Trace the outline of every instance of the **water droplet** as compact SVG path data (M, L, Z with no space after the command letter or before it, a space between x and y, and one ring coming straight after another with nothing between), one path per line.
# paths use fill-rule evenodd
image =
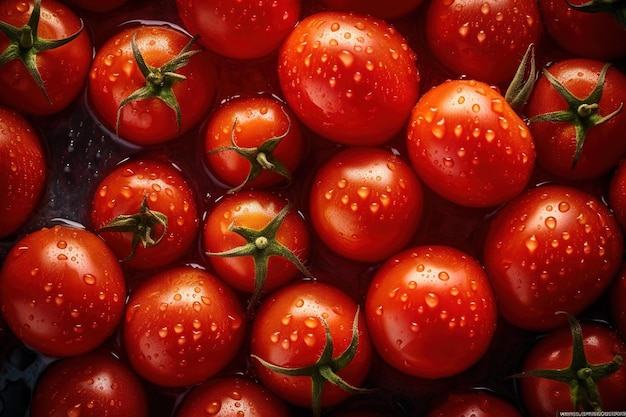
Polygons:
M430 292L424 296L424 299L426 303L429 307L434 308L438 305L439 301L439 297L434 293Z

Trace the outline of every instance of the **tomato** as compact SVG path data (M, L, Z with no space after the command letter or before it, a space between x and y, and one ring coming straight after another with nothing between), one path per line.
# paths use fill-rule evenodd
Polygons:
M116 167L99 183L93 195L91 214L92 225L127 268L148 269L168 265L184 256L195 242L200 222L198 210L193 189L183 173L171 165L148 159L127 160Z
M407 245L417 231L423 209L423 197L421 183L409 165L401 157L386 149L362 147L342 150L330 158L318 169L312 184L309 197L311 223L317 235L332 251L348 259L366 262L377 262L385 259Z
M310 250L310 238L306 223L297 211L286 201L276 195L261 191L242 191L219 201L208 214L204 228L204 246L210 263L220 276L230 285L238 290L254 294L249 305L254 308L261 292L269 292L293 280L298 274L310 276L304 264Z
M385 21L366 15L329 11L314 14L304 18L288 36L279 51L278 73L281 90L287 102L301 121L313 131L332 141L348 145L373 146L387 142L404 127L411 109L417 100L420 80L415 54L401 34Z
M62 3L52 0L45 0L43 6L40 0L25 1L21 0L8 0L0 3L0 19L5 25L0 26L0 92L0 104L13 108L22 113L41 115L56 113L66 108L76 99L82 88L87 77L92 56L92 41L80 18L69 8Z
M270 417L289 417L290 413L284 402L262 386L250 379L239 376L228 376L224 377L211 379L195 387L189 394L185 396L176 415L178 417L196 417L206 413L216 417L248 416L257 417L263 416Z
M205 116L213 104L216 92L214 63L207 52L200 49L188 35L167 25L146 25L125 27L104 43L97 52L89 76L89 97L97 118L108 128L130 143L142 146L160 143L171 140L190 130Z
M73 4L83 9L91 12L100 13L104 13L112 11L120 8L125 4L130 2L130 0L110 0L106 1L88 0L68 0Z
M596 322L583 323L573 322L572 328L562 327L553 331L533 345L524 360L519 385L521 396L529 417L551 417L557 415L559 411L623 411L626 407L626 399L624 395L626 387L626 365L620 360L626 352L626 342L606 326Z
M369 330L377 336L373 341L374 347L383 360L398 370L416 377L433 379L447 377L458 374L472 366L485 354L492 340L498 316L494 296L487 277L480 264L472 257L457 249L447 246L418 246L407 249L388 259L376 272L367 292L365 303L365 314Z
M407 147L410 160L419 177L434 191L446 199L462 206L477 207L495 206L511 199L519 194L526 188L534 169L535 154L533 137L524 122L497 91L484 83L472 80L450 80L435 87L423 95L413 109L407 133Z
M624 231L626 228L626 164L623 159L619 163L613 174L609 183L607 198L609 207L610 207L616 219Z
M185 266L166 269L149 277L130 294L123 324L123 344L132 367L145 379L157 385L167 387L182 387L199 383L213 376L226 367L235 356L242 345L246 331L246 317L240 302L235 293L217 277L203 270Z
M425 416L428 417L461 417L465 416L480 417L522 417L523 415L515 406L508 401L498 396L490 391L489 390L464 390L456 392L452 392L436 400L429 408Z
M501 1L491 0L435 0L429 3L426 18L426 39L431 50L439 62L457 77L462 76L490 84L499 85L506 84L511 81L524 54L530 44L537 44L541 39L542 28L540 12L536 2L532 0L505 0Z
M300 164L304 154L304 142L301 130L293 113L285 104L274 97L236 97L226 102L213 113L203 130L204 138L204 147L207 154L206 160L211 171L219 181L231 187L231 193L242 188L275 186L284 182L291 182L293 173Z
M555 311L565 311L577 315L597 300L620 269L623 250L623 237L619 226L607 207L594 196L575 188L554 184L548 184L530 190L510 202L497 212L490 224L483 248L484 264L499 302L499 311L503 318L514 325L528 330L545 331L553 329L562 323L562 318L555 315Z
M387 20L397 19L407 15L420 6L424 2L421 0L394 0L383 2L376 2L372 1L368 2L359 0L322 0L321 2L327 6L335 10L356 12L363 14L369 14Z
M373 353L363 315L355 301L336 287L321 282L309 281L289 285L270 294L258 309L251 328L251 352L255 368L262 383L284 400L299 406L312 408L315 415L319 415L320 408L330 407L337 404L358 390L359 385L364 382L369 370Z
M527 114L530 118L530 128L535 139L538 163L550 173L569 179L586 179L599 177L616 167L621 158L626 155L626 142L615 140L626 128L626 112L621 111L626 101L626 75L614 67L600 61L576 58L559 61L548 67L537 81L527 104Z
M610 315L616 331L626 340L626 268L623 266L620 272L609 289L609 293Z
M5 237L15 232L28 221L41 199L46 185L47 169L47 158L42 146L39 134L34 125L18 113L7 108L0 107L0 238Z
M0 277L0 302L2 314L13 332L28 346L50 356L69 356L85 353L101 345L112 333L122 318L126 294L125 278L115 256L102 240L92 233L85 230L56 225L51 228L40 229L20 239L12 248L4 261Z
M251 59L263 57L275 51L300 18L301 7L299 0L277 0L270 2L247 0L234 2L223 0L176 0L179 15L187 29L194 35L200 35L199 42L206 48L225 57L237 59Z
M53 363L44 372L37 383L32 401L30 417L62 417L71 416L96 417L105 415L109 417L121 417L125 416L142 417L148 417L148 404L146 392L139 378L122 362L112 355L99 351L95 351L83 355L61 359Z

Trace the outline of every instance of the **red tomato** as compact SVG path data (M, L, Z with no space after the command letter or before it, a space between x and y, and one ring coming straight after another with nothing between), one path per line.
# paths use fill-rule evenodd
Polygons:
M122 317L126 295L125 279L116 257L101 239L88 231L61 226L42 229L26 236L15 244L5 259L0 276L0 302L2 314L13 332L28 346L50 356L67 356L85 353L99 346L111 335Z
M61 359L48 367L37 382L31 405L30 417L68 417L72 416L91 417L105 416L110 417L145 417L149 416L147 395L141 381L126 365L112 355L95 351L84 355Z
M0 238L5 237L15 232L28 221L39 202L46 184L47 165L46 156L43 151L38 133L33 125L18 113L0 106Z
M305 17L289 35L280 49L278 64L278 73L281 88L287 102L300 120L312 130L326 138L341 144L371 146L382 144L390 139L403 128L410 112L418 97L419 75L415 60L416 56L400 33L385 21L370 16L340 12L321 12Z
M394 0L382 2L383 1L345 0L322 0L321 2L327 6L335 10L346 11L350 11L363 14L369 14L387 20L400 18L410 13L422 4L424 0Z
M610 296L610 315L615 328L622 338L626 339L626 267L622 267L622 269L610 288L609 292Z
M529 45L536 44L540 41L542 31L541 18L537 3L533 0L434 0L429 5L426 17L426 37L431 50L438 60L457 77L463 76L490 84L505 85L511 81Z
M204 145L210 170L220 181L233 188L231 192L244 187L266 187L273 186L292 179L292 174L300 164L304 151L304 142L301 130L293 113L285 104L273 97L252 97L248 98L236 97L226 102L212 114L204 129Z
M599 177L614 168L626 154L626 141L614 140L626 130L626 111L620 111L626 102L626 76L616 68L603 62L585 59L569 59L557 62L547 68L536 83L527 105L527 114L531 121L530 128L535 139L538 163L551 173L568 179L586 179ZM551 83L548 74L555 78Z
M437 400L434 404L429 407L425 417L464 417L468 416L475 417L523 417L523 413L506 400L486 390L467 390L465 391L453 392L448 394Z
M484 245L484 264L499 302L499 310L504 319L514 325L525 329L542 331L551 330L563 323L563 318L555 315L555 311L566 311L574 315L581 312L595 301L604 291L620 269L623 250L623 237L619 226L607 207L593 196L577 189L559 185L545 185L530 190L509 203L497 212L491 223Z
M149 269L167 265L181 258L195 242L200 220L193 190L184 175L173 166L153 160L139 159L124 162L107 175L98 186L93 196L91 214L92 225L112 249L120 260L125 260L124 266L137 269Z
M410 166L397 155L388 150L375 148L348 148L334 155L319 168L313 181L309 198L311 222L319 238L334 252L346 258L358 261L371 262L381 261L405 247L414 236L419 225L423 208L423 198L421 184Z
M626 159L619 162L618 166L613 175L609 184L608 192L607 196L608 204L612 211L616 219L624 231L626 227Z
M224 0L176 0L179 15L187 29L194 35L200 35L199 42L207 49L229 58L240 59L250 59L263 57L276 50L287 35L294 28L300 17L300 0L275 0L271 2L248 0L235 2Z
M219 279L206 271L190 267L179 267L167 269L148 278L130 295L123 328L123 343L132 367L143 377L154 384L167 387L181 387L199 383L213 376L226 367L236 355L243 342L246 331L246 317L240 302L235 293Z
M91 0L69 0L70 2L79 7L86 10L97 13L103 13L112 11L121 8L125 4L131 1L129 0L109 0L105 1Z
M342 378L344 382L356 388L363 383L369 371L373 353L363 316L354 300L337 288L327 284L309 281L290 285L273 293L266 298L257 312L251 328L251 353L255 359L254 366L262 383L285 400L301 407L312 407L315 413L324 408L336 405L351 394L338 386L336 379L333 384L319 374L321 367L329 368L326 377L332 380L335 374ZM292 369L314 367L301 376L292 376L270 368L278 366ZM321 398L313 393L313 380L320 384ZM359 321L354 329L356 317Z
M209 54L192 44L193 40L186 34L167 25L142 25L125 28L105 42L97 52L90 71L89 84L89 96L96 115L105 126L114 131L123 139L137 145L157 144L176 138L196 125L207 113L213 104L216 93L214 64ZM146 64L147 68L142 68L138 63L139 55ZM133 38L136 43L138 56L132 50ZM181 60L181 54L186 58Z
M238 376L228 376L219 378L211 379L194 388L189 394L185 396L176 415L178 417L196 417L207 414L216 417L232 417L236 416L255 417L289 417L290 413L285 403L263 387L252 380Z
M481 82L470 80L451 80L437 86L423 95L413 109L407 134L407 144L410 160L419 177L434 191L449 201L465 206L476 207L494 206L510 200L524 190L533 172L535 157L533 138L524 122L496 90Z
M406 250L388 259L377 271L369 287L365 302L365 313L369 330L377 336L373 339L374 347L383 360L395 368L412 376L435 379L459 374L477 362L487 351L495 331L497 316L495 299L487 277L481 266L475 259L461 251L447 246L418 246Z

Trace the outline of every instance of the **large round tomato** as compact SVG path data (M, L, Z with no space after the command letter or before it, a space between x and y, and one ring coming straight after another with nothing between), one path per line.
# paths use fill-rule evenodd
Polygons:
M104 342L113 332L122 317L126 298L125 278L115 255L99 237L83 229L76 229L65 226L56 226L36 231L23 238L14 245L4 262L0 276L0 303L2 314L13 332L27 345L50 356L65 356L82 354L92 350Z
M534 168L535 155L533 137L524 122L497 91L484 83L472 80L451 80L438 85L423 95L413 109L407 134L407 145L410 160L419 177L434 191L446 199L463 206L478 207L494 206L509 200L522 192L528 183Z
M552 329L563 323L562 318L554 314L558 311L564 311L576 315L593 303L606 289L621 267L623 251L623 239L621 229L607 207L595 197L575 188L559 185L544 185L530 190L507 204L493 217L484 245L484 264L499 302L499 312L509 323L525 329L543 331Z
M330 11L313 14L303 19L289 35L280 49L278 63L278 73L281 88L286 100L301 121L315 132L326 138L343 144L371 146L382 144L390 139L403 128L411 109L417 100L419 85L419 73L415 62L416 56L400 33L385 21L366 15Z
M419 225L423 207L423 199L421 183L409 165L397 155L388 150L363 147L346 149L336 154L324 163L318 170L313 181L309 198L311 222L317 235L331 250L346 258L359 261L374 262L380 261L400 250L412 239Z
M388 259L377 271L369 287L365 302L365 313L369 330L376 336L372 341L381 358L395 368L409 375L431 379L447 377L460 373L476 363L486 352L490 344L496 327L497 315L495 299L487 277L480 264L473 258L463 252L449 246L418 246L406 250Z

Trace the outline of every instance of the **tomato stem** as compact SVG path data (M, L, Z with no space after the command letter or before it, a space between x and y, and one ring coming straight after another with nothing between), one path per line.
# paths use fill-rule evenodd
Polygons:
M527 100L534 87L536 76L536 62L534 50L534 44L530 43L505 94L505 99L512 109L519 109ZM525 78L528 73L527 80Z

